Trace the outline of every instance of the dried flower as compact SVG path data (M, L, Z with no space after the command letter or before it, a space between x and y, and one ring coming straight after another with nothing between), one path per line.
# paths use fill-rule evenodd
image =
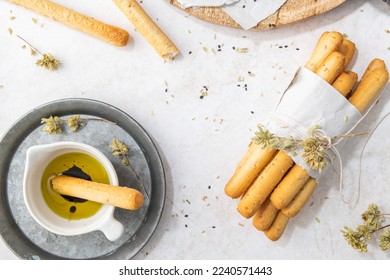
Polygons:
M374 233L378 232L390 226L390 224L383 226L382 227L381 223L384 218L385 214L382 213L375 204L370 204L367 209L362 215L363 224L358 226L355 231L347 226L346 225L342 231L344 238L351 247L358 250L360 252L365 253L369 250L367 248L368 246L367 241L372 239ZM382 250L386 250L390 249L390 229L384 230L378 239L378 245Z
M30 46L30 54L32 55L36 55L34 54L39 53L42 57L36 61L36 65L42 67L43 67L48 70L53 71L57 70L61 63L61 62L52 55L48 53L46 53L42 54L38 49L33 46L23 38L21 36L17 35L18 38L22 40Z
M84 126L86 125L86 121L85 120L80 118L80 115L74 115L76 116L69 117L67 121L67 123L70 128L72 132L76 132L79 128L80 126Z
M44 53L46 54L43 54L41 59L39 59L36 61L36 65L39 66L43 67L48 70L52 71L57 70L60 65L60 61L55 58L55 57L48 53Z
M362 214L362 218L364 222L364 225L366 225L370 231L374 231L380 228L381 224L381 220L383 219L383 215L380 210L379 210L377 205L373 204L371 204L367 207L369 208Z
M43 131L47 132L49 134L58 134L62 132L61 119L57 116L51 116L48 118L41 118L41 123L45 123L45 125L43 129Z
M308 166L314 170L319 170L319 172L322 172L323 168L327 165L327 163L324 144L321 138L317 137L310 137L312 138L307 138L302 140L303 153L302 156L304 158L305 162Z
M121 141L117 139L112 139L110 146L113 155L117 157L121 158L121 163L126 166L129 166L132 170L138 181L141 185L147 197L149 198L149 195L144 184L143 184L141 179L138 174L134 168L131 164L128 158L129 153L129 149L124 142Z
M365 238L363 237L363 233L360 231L355 231L350 228L346 226L343 228L346 230L341 230L345 239L352 248L356 249L360 252L365 253L367 252L367 242Z
M111 142L110 146L112 151L112 154L117 157L120 157L123 165L128 166L129 164L128 156L129 152L129 150L127 146L121 141L117 139L113 139Z
M386 229L383 234L379 237L379 247L384 251L389 250L390 248L390 229Z

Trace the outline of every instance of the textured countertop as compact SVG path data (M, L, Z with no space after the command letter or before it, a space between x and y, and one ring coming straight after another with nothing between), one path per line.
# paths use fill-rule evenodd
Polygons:
M291 220L282 238L277 242L271 242L236 211L237 202L225 196L223 189L245 151L256 127L276 104L298 68L306 62L320 35L325 31L335 30L345 34L357 45L358 50L352 62L352 69L361 76L369 62L376 57L382 58L390 66L389 6L381 1L350 0L330 12L287 26L267 31L246 31L219 26L204 22L172 6L166 1L143 0L143 7L182 51L175 61L165 63L133 27L111 1L99 0L67 1L57 2L106 22L127 29L133 38L126 47L115 47L7 2L0 2L0 135L4 135L14 122L35 107L54 100L73 97L94 99L109 103L126 112L138 121L154 139L163 159L167 183L167 193L164 211L159 226L147 245L137 254L136 259L387 259L389 254L378 249L374 242L369 243L369 252L363 255L349 247L339 231L346 225L354 227L360 223L360 215L370 203L376 203L385 213L390 211L389 174L390 142L387 138L390 118L385 118L368 143L362 161L360 199L353 209L342 201L339 191L339 173L331 170L319 180L319 186L300 215ZM364 138L348 140L341 154L343 159L344 186L348 192L357 188L359 160ZM30 55L28 48L22 49L23 42L15 36L20 35L41 51L51 53L63 62L59 71L50 72L35 65L36 57ZM390 111L389 86L379 102L355 131L368 131ZM0 259L17 259L4 242L0 241ZM238 48L247 48L247 52L237 52Z

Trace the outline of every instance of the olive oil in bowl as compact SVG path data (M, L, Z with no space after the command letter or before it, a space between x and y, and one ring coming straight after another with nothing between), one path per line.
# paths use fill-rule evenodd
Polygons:
M107 172L101 163L96 159L88 154L77 152L72 152L61 155L53 159L46 167L42 175L41 184L42 193L45 201L50 209L56 214L66 219L73 220L77 220L87 218L93 216L101 208L102 204L95 202L71 197L63 196L53 191L50 184L50 178L55 174L61 174L77 177L84 179L89 179L92 181L107 184L111 183Z

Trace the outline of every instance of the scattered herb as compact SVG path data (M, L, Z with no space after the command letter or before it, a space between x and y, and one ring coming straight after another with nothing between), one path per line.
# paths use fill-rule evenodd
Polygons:
M235 52L242 53L248 53L249 49L248 51L248 48L233 48L237 51Z
M10 28L8 28L8 32L11 36L13 32L14 31Z
M237 82L243 82L245 80L243 76L241 76L241 75L237 77Z
M10 20L14 20L16 17L14 16L10 16L9 18Z
M361 133L338 136L331 138L325 137L320 131L320 125L315 125L309 129L307 133L308 137L300 140L296 139L291 136L284 137L280 137L272 133L267 129L260 125L253 139L255 141L264 148L267 146L271 149L282 150L287 152L296 154L295 150L299 147L303 149L302 157L307 165L312 169L321 172L328 163L326 152L331 146L333 142L341 138L352 137L367 134L367 132Z
M32 48L30 46L30 55L35 56L36 55L36 51Z
M373 204L370 204L365 212L361 216L363 221L362 225L357 226L356 230L350 229L352 228L346 226L341 231L344 237L344 238L351 247L363 253L367 253L368 249L368 240L371 240L374 234L381 231L381 233L378 238L378 245L381 250L385 251L390 249L390 229L385 229L390 227L390 223L382 227L382 222L385 216L390 214L385 214L380 211L377 205Z
M4 87L5 86L0 84L0 89L3 89Z
M206 96L208 95L208 90L209 90L207 86L203 86L201 90L200 91L200 99L202 99Z
M37 19L36 18L32 18L33 23L36 24L37 24Z
M125 143L117 139L112 139L110 146L113 155L117 157L121 158L121 163L126 166L129 166L134 174L141 185L147 197L149 198L149 195L144 184L143 184L141 179L138 174L134 168L131 164L129 158L128 160L129 153L129 149Z

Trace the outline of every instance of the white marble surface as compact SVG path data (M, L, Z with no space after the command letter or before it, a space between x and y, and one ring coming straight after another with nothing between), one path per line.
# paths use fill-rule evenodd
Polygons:
M390 142L386 138L390 123L390 118L384 121L373 136L366 149L363 159L362 185L360 199L356 207L352 209L342 201L338 191L338 176L333 170L320 180L318 188L302 213L291 221L282 238L276 243L271 242L235 211L237 203L224 195L223 188L244 152L256 126L264 119L265 113L274 106L298 67L306 62L318 38L323 31L336 30L348 35L358 46L357 58L352 61L353 70L361 76L371 59L379 56L390 65L389 7L381 1L350 0L331 12L288 26L268 31L245 31L213 25L190 16L165 1L143 0L143 6L180 48L181 54L173 63L164 63L110 0L90 0L74 1L58 0L58 2L99 19L126 28L134 38L126 47L119 49L4 1L0 1L0 86L0 135L4 134L15 121L34 107L50 101L68 97L85 97L107 102L125 111L139 121L155 140L163 156L167 174L167 196L163 216L156 232L136 259L388 259L390 254L381 251L370 242L368 254L361 254L347 246L340 232L344 225L355 227L360 221L359 214L373 201L386 211L390 211L389 175ZM358 161L363 139L356 139L348 142L343 153L345 185L348 189L357 186ZM35 58L20 47L23 43L17 38L16 33L22 36L44 52L51 52L64 63L59 71L49 72L35 66ZM380 101L356 130L364 131L373 127L376 122L390 111L389 86ZM0 241L0 259L18 259L4 243ZM208 95L200 99L202 86L208 86ZM246 54L236 52L232 48L249 48ZM243 82L236 82L239 76L245 77ZM6 30L12 28L12 37ZM248 71L255 73L254 77L248 75ZM36 25L31 18L37 18Z

